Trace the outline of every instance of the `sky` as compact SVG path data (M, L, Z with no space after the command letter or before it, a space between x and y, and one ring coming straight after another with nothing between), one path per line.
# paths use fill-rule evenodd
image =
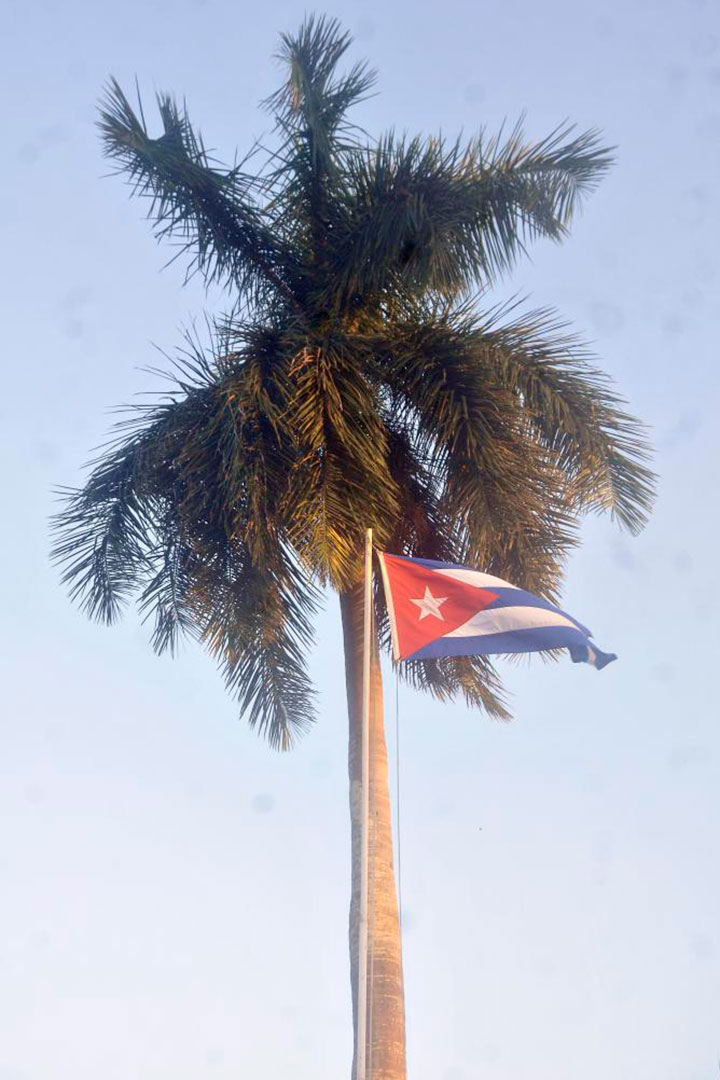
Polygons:
M618 161L561 246L540 242L497 293L556 307L587 338L631 407L651 428L660 480L657 508L643 535L629 539L607 519L591 519L569 565L563 601L620 660L600 674L582 665L500 662L516 717L507 725L400 690L401 839L410 1078L429 1080L711 1080L720 1074L720 724L717 705L719 405L716 316L719 275L720 9L711 1L511 0L498 4L339 0L330 10L355 34L354 58L368 57L380 70L379 93L356 111L365 129L471 135L526 114L527 133L539 138L565 119L602 130ZM4 150L1 199L4 356L0 433L4 492L0 754L0 1080L228 1080L232 1077L335 1079L349 1073L351 1034L346 929L349 877L345 707L338 609L333 597L320 619L313 671L320 693L320 721L292 754L278 755L248 730L209 659L190 645L175 660L155 657L135 614L111 629L91 624L71 606L47 557L54 487L82 482L82 466L110 429L114 407L160 385L145 369L179 342L183 326L223 304L166 261L121 179L108 176L94 128L97 100L107 77L183 96L208 145L229 162L269 126L258 106L282 78L274 55L280 31L297 29L306 6L293 0L249 6L220 0L99 2L4 0L1 78ZM388 685L389 742L395 760L394 690Z

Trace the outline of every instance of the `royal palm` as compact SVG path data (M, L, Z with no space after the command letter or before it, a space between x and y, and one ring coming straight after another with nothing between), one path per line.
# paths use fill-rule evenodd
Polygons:
M351 41L332 20L309 18L296 36L281 39L287 79L266 104L275 121L274 147L229 170L216 165L172 98L158 98L163 133L154 138L117 83L110 86L99 121L106 152L149 202L158 236L179 242L191 271L228 288L234 307L216 321L212 347L188 341L177 362L174 392L134 414L97 461L83 490L68 492L55 549L74 596L92 616L112 623L133 595L154 619L153 646L172 650L181 634L193 635L216 657L249 722L277 748L287 749L314 718L315 694L305 667L317 606L330 589L340 594L349 708L353 888L350 926L355 988L359 873L359 747L363 534L371 526L380 548L475 565L549 598L555 595L580 514L605 509L633 532L642 526L652 496L643 435L576 341L550 313L487 312L484 293L537 236L561 240L580 200L600 179L611 161L595 134L558 130L540 142L528 142L519 129L500 139L480 135L465 144L388 134L372 142L348 121L348 109L367 95L375 79L366 66L339 67ZM371 742L373 988L370 1056L373 1080L400 1080L406 1075L403 989L379 668L375 664ZM443 700L457 695L493 715L506 715L496 673L482 657L405 664L402 675ZM386 645L386 622L378 600L377 648Z

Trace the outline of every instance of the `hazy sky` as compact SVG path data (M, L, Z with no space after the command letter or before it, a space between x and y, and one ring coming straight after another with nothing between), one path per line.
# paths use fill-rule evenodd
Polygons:
M720 12L715 2L534 0L340 3L331 8L356 35L355 57L367 56L380 68L379 94L356 113L367 130L471 132L527 113L527 132L540 137L565 118L602 128L619 161L562 247L540 244L504 287L557 307L589 338L635 412L652 426L661 481L657 511L643 536L629 540L605 520L591 520L569 569L564 602L621 660L602 673L572 663L503 665L517 718L509 726L402 691L402 850L410 1078L416 1080L709 1080L718 1077L720 1046L720 723L718 719L718 377L717 349ZM80 467L112 423L110 408L159 383L140 368L158 361L152 343L172 349L190 318L220 303L171 269L120 179L107 178L94 128L95 104L106 76L183 95L208 144L229 161L268 126L256 104L277 85L276 35L300 24L305 3L5 1L2 7L3 166L1 180L4 367L0 433L4 458L2 719L0 757L0 1080L177 1080L348 1076L351 1040L346 938L349 866L345 714L338 613L333 601L321 621L314 669L321 692L321 722L292 755L278 756L246 729L210 661L189 645L178 660L156 659L135 616L111 630L92 625L70 606L47 559L52 486L80 482Z

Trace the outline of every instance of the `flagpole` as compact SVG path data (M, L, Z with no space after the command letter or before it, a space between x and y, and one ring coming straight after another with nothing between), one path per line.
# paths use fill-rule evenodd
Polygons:
M372 562L373 540L372 529L367 529L365 537L363 654L362 739L361 783L362 787L359 937L358 948L358 1008L356 1070L356 1080L369 1080L367 1036L369 1007L368 966L369 855L370 781L369 773L370 751L372 632Z

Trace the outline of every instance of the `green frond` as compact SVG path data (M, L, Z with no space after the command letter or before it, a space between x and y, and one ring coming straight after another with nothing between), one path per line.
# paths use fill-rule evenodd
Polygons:
M133 482L133 450L129 447L127 453L116 454L96 472L85 490L64 489L59 492L64 502L64 510L53 520L53 529L59 535L53 549L53 559L62 569L61 581L69 587L70 596L89 617L110 624L117 620L140 581L146 555L148 524L146 509L138 498Z
M430 290L452 297L475 286L483 286L512 267L527 242L543 236L561 240L582 199L599 181L613 160L593 130L573 137L571 127L562 127L538 143L527 142L519 125L505 142L500 135L489 140L482 134L465 146L438 138L399 139L391 132L372 147L347 154L352 199L344 226L335 230L332 240L332 276L328 288L343 308L355 297L366 301L384 289L402 286L412 293Z
M376 528L378 543L384 543L398 514L398 491L389 466L388 439L375 389L350 348L341 340L323 345L309 342L295 355L289 376L293 387L285 420L297 438L300 458L285 508L290 524L289 536L303 561L322 581L327 581L340 590L355 583L361 571L360 551L365 528Z
M565 502L562 478L547 449L532 437L519 399L478 365L467 342L449 323L395 324L393 335L378 336L375 352L382 357L377 372L397 401L396 409L415 432L418 448L429 465L444 508L454 523L457 540L457 562L469 561L550 598L556 591L567 552L574 542L574 521Z
M625 411L624 402L610 388L610 379L595 367L587 347L550 311L533 312L496 327L499 312L484 327L476 317L461 331L468 336L470 350L482 367L513 392L520 401L537 437L550 450L566 482L568 503L579 510L607 511L633 534L643 528L654 502L655 476L646 464L651 455L644 426Z
M431 288L452 296L462 287L468 270L462 250L444 224L458 217L458 201L454 186L460 152L458 145L448 147L442 140L398 139L391 131L374 146L348 153L346 164L351 195L346 220L331 238L331 273L328 283L328 302L333 296L341 308L373 300L404 286L411 295Z
M199 630L194 621L191 601L193 581L197 573L197 558L192 548L183 543L172 526L162 529L163 543L153 550L147 552L147 565L144 577L145 583L137 598L138 610L144 618L153 620L152 647L158 655L167 651L175 655L181 638L186 637L198 638Z
M164 133L155 139L149 136L141 110L139 117L117 82L111 79L101 109L99 126L106 156L128 175L134 194L150 199L149 216L154 220L156 238L178 240L181 254L189 256L188 275L198 270L207 281L223 281L258 298L274 292L292 301L292 279L295 268L291 251L270 234L255 203L258 180L236 169L224 170L212 167L200 137L194 132L187 115L167 94L156 99Z
M543 236L558 240L563 238L583 198L595 189L613 162L611 150L601 144L599 132L592 130L575 135L573 125L563 125L537 143L527 142L520 122L505 142L501 134L488 140L483 132L468 146L463 158L460 174L468 189L477 199L477 215L471 226L470 242L478 242L484 264L483 271L488 278L511 268L527 241Z
M329 235L343 221L346 184L344 156L357 142L356 132L346 119L348 109L368 95L376 76L364 63L357 63L343 74L337 70L351 43L350 35L342 31L336 19L309 16L296 35L283 35L279 58L287 70L287 81L264 103L274 115L281 142L271 176L275 196L269 208L277 227L290 231L310 273L306 294L309 300L316 293L318 268L326 266Z
M154 407L143 408L121 426L120 445L112 444L96 463L83 490L71 493L55 524L58 537L54 553L73 596L91 616L111 622L134 595L143 616L154 619L153 644L157 650L174 649L182 633L198 638L218 661L228 684L250 721L276 746L286 748L313 718L313 694L303 659L312 639L312 617L319 599L315 587L284 540L281 502L296 455L282 425L285 391L272 330L248 329L242 352L206 360L185 355L180 372L181 386Z
M388 464L398 494L399 506L394 529L387 543L387 550L400 554L420 554L426 558L450 561L458 548L457 524L449 513L442 495L442 489L436 480L432 461L424 458L413 430L404 426L393 404L388 403L385 420L388 442Z
M287 81L263 103L269 111L288 125L302 128L316 136L318 143L322 143L323 136L331 137L343 121L347 110L367 96L376 82L376 73L363 62L356 63L344 74L337 74L337 67L352 43L351 34L341 30L338 19L311 15L305 21L296 35L281 34L281 51L277 57L287 70ZM317 152L323 152L319 144Z
M400 669L401 678L414 688L427 692L441 702L450 702L460 698L470 707L481 708L490 718L507 721L511 719L502 685L494 667L485 656L469 657L450 657L434 660L404 662Z
M200 583L200 613L203 623L201 639L211 654L216 657L228 688L239 699L243 715L276 749L287 750L315 719L315 693L307 671L305 657L313 641L312 618L316 612L319 597L311 582L299 567L291 553L280 545L260 566L246 557L234 557L221 569L218 565L210 574L206 568Z

